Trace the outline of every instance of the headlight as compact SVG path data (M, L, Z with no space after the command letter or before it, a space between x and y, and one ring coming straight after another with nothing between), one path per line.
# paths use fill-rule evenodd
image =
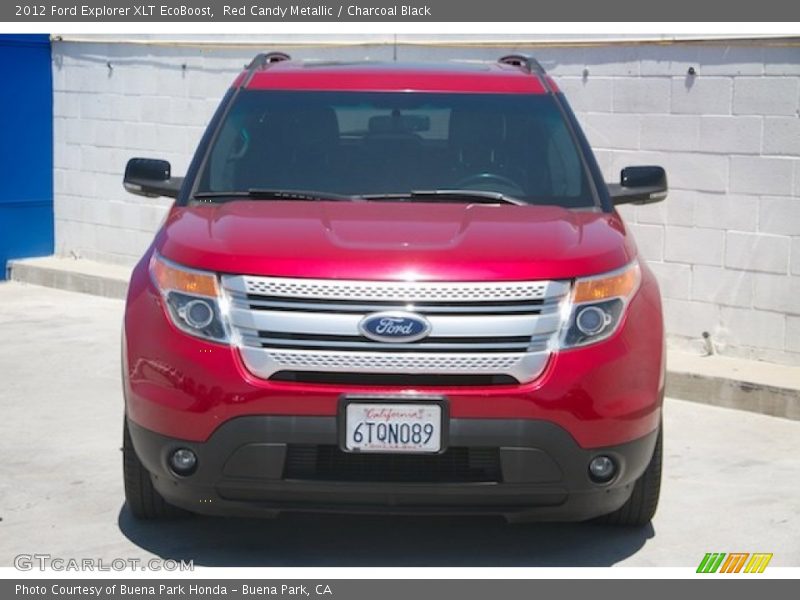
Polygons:
M217 342L226 343L230 340L229 330L223 309L226 303L215 274L179 266L153 252L149 266L152 280L161 293L168 313L175 326L190 335Z
M568 348L590 344L609 337L617 328L621 320L626 305L638 289L641 281L641 273L639 263L635 261L622 269L598 276L576 279L569 302L565 309L566 318L560 341L560 348Z

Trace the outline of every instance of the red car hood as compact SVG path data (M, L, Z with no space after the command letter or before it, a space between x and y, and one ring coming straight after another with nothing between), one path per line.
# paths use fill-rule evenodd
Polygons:
M349 279L475 281L568 278L613 270L629 262L637 252L618 215L586 211L571 211L556 207L441 203L268 201L235 201L216 205L174 208L155 241L157 250L170 260L196 268L221 272L294 277Z

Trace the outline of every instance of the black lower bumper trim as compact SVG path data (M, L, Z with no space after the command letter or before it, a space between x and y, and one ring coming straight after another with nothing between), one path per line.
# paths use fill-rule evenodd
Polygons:
M333 477L320 477L318 470L299 478L288 459L296 447L328 448L337 444L336 417L244 416L226 422L203 444L166 437L128 421L135 451L151 475L156 488L169 503L199 513L220 515L271 516L280 511L301 511L451 514L502 514L512 519L583 520L615 511L629 498L634 481L643 473L653 453L657 432L625 444L597 449L582 449L563 428L546 421L483 419L451 419L449 425L449 449L464 448L467 453L490 450L496 453L498 470L492 481L432 479L427 475L415 478L405 471L403 480L377 481L347 475L347 469ZM168 457L177 447L191 448L198 456L197 471L189 477L178 477L168 469ZM599 453L613 458L619 470L608 484L594 484L588 477L588 462Z
M346 452L334 445L300 444L288 444L283 478L290 480L362 482L377 483L444 483L501 482L500 451L496 448L481 448L449 447L443 452L435 454L412 454L354 453Z

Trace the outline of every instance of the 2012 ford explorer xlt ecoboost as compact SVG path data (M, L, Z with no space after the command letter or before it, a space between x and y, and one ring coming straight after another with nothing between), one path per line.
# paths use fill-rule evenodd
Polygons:
M134 516L151 519L187 511L221 515L272 515L285 510L501 514L512 520L581 520L598 517L619 525L648 523L657 505L661 467L661 412L664 384L664 339L659 291L613 204L654 202L666 197L666 176L659 166L627 167L616 184L605 184L582 131L561 92L535 60L506 55L495 64L297 63L282 53L260 54L232 85L210 123L185 177L173 177L165 160L133 158L128 162L124 184L133 193L177 198L165 222L132 274L125 316L123 359L125 405L124 462L126 498Z

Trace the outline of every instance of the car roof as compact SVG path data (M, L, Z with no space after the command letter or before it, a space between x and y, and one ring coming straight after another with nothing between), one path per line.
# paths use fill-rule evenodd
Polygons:
M467 93L508 93L545 94L555 87L549 77L510 64L475 62L430 63L394 63L366 61L349 63L282 60L251 66L240 74L233 86L248 89L343 91L405 91Z

